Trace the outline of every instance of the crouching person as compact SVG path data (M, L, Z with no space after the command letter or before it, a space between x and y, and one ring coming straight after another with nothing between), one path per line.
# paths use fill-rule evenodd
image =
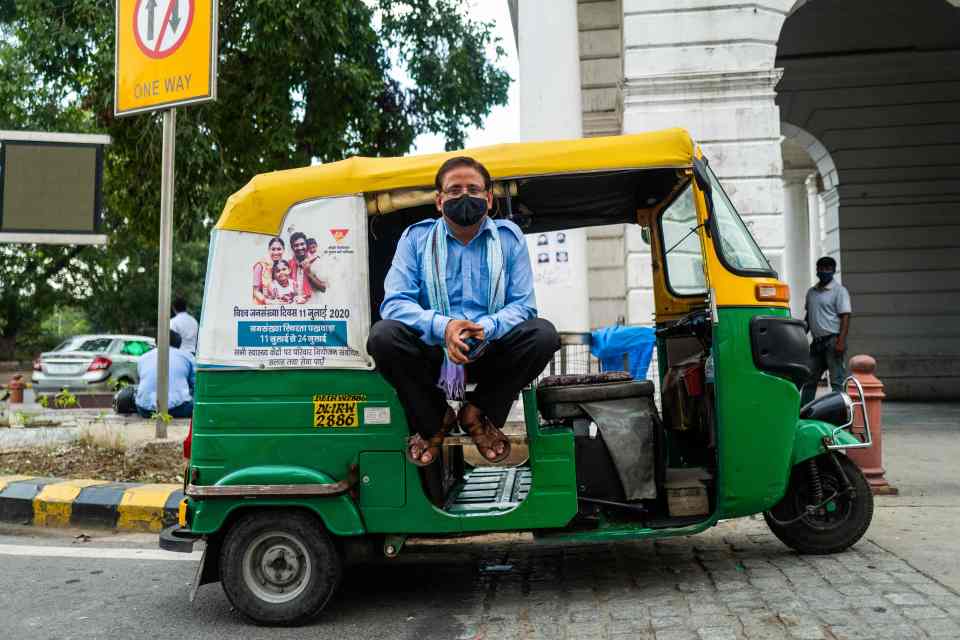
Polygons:
M501 430L517 394L542 371L560 345L558 335L551 322L537 318L532 271L526 242L520 229L512 221L491 219L487 214L493 203L492 179L484 166L470 157L456 157L446 161L436 173L436 207L442 216L414 224L403 232L385 282L385 297L380 309L382 319L372 327L367 347L382 375L396 388L412 432L407 444L406 457L417 466L427 466L439 458L444 437L458 422L469 434L483 457L492 463L504 460L510 453L510 443ZM446 400L465 400L457 416ZM477 388L465 396L466 383L475 383Z
M168 394L168 414L174 418L192 418L193 404L193 393L195 382L195 363L192 355L180 349L181 337L176 331L170 331ZM135 398L137 413L144 418L151 418L157 411L158 349L154 349L138 358L138 369L139 381Z

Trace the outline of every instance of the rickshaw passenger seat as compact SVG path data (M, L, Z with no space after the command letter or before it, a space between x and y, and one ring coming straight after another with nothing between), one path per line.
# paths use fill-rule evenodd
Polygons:
M648 380L635 380L627 372L616 371L599 373L549 376L540 381L537 387L537 397L539 412L547 419L567 419L587 417L580 405L581 403L598 402L628 398L645 397L653 398L655 389L653 383Z

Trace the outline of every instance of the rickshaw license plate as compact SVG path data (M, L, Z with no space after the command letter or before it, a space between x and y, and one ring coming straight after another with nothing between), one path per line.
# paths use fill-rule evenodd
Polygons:
M359 403L365 401L366 397L362 394L318 394L313 397L313 405L314 427L323 428L355 428L359 426L359 416L358 407Z

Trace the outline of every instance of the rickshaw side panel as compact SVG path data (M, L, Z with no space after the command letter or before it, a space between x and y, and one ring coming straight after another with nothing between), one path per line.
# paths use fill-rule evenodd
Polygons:
M722 518L738 517L764 511L778 502L785 492L791 471L799 410L799 393L793 382L759 371L754 364L750 347L750 318L759 315L789 316L789 309L758 307L721 307L718 311L718 321L714 329L714 342L716 374L719 468L719 511Z
M405 414L393 388L376 372L340 370L201 370L198 374L191 463L197 485L234 484L305 484L322 477L331 483L343 479L351 465L359 465L358 501L348 496L305 499L227 498L192 500L191 529L207 534L216 532L237 508L284 506L309 509L322 517L329 530L334 534L393 533L440 534L564 527L577 512L573 437L570 429L540 429L534 392L526 392L526 416L533 483L525 500L510 511L454 515L432 506L423 490L418 468L406 462L402 453L408 430ZM357 410L362 422L358 427L314 427L314 394L363 396ZM389 409L388 424L365 424L365 408Z
M377 374L368 371L304 370L259 371L210 369L197 371L197 402L194 413L191 467L197 475L191 482L204 486L213 485L245 475L261 473L263 466L271 466L269 484L301 484L309 482L302 470L309 470L331 482L343 479L362 451L401 451L407 423L393 389ZM365 531L358 510L350 497L337 497L279 500L263 498L240 500L221 498L192 501L193 515L191 527L199 533L216 532L235 506L272 506L285 505L309 508L322 517L331 531L345 535L356 535ZM362 395L366 399L357 406L362 421L365 406L389 409L391 420L389 424L362 424L357 427L314 427L313 395L318 394Z

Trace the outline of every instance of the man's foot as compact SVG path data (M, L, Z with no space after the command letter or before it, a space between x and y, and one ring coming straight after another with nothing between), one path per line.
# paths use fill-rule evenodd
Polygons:
M431 464L440 457L443 442L447 434L456 423L457 419L452 409L448 408L443 420L441 427L436 434L425 440L419 433L413 434L408 438L406 456L411 463L419 467L425 467Z
M510 455L511 447L509 440L500 429L494 425L481 409L467 402L460 410L459 421L461 425L469 434L481 455L489 462L494 463L503 461Z

